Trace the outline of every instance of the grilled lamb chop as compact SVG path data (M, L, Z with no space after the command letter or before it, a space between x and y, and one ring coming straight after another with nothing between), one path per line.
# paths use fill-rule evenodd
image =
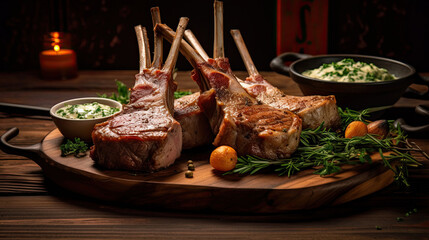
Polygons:
M245 81L239 80L241 85L245 88L247 92L258 100L275 108L288 110L293 112L302 118L302 122L303 128L310 128L314 129L324 122L324 127L334 129L339 126L340 121L340 117L338 113L335 96L332 95L328 96L294 96L286 95L280 90L272 85L259 74L251 58L243 39L239 30L231 30L232 35L238 48L244 62L247 70L250 76Z
M174 117L180 124L182 128L182 149L189 149L194 148L200 146L209 145L213 141L214 137L208 120L204 113L198 105L198 101L200 94L199 92L193 94L182 97L174 101Z
M301 130L301 121L298 116L288 111L279 110L263 104L258 104L257 100L252 97L243 89L234 76L223 70L230 68L227 59L220 55L218 59L211 59L207 62L188 44L184 41L181 42L181 52L187 58L197 71L193 71L193 78L198 84L202 92L199 101L199 105L203 110L210 122L212 129L216 136L213 143L215 146L228 145L236 149L239 155L254 155L265 158L274 159L289 157L297 148L299 141L299 137ZM164 24L158 24L155 30L162 34L164 38L171 42L175 33Z
M135 84L131 92L130 103L126 105L121 113L112 117L108 121L96 125L92 134L94 146L91 151L91 156L98 165L110 169L117 169L147 171L154 171L171 165L180 155L182 147L182 133L180 124L173 117L173 96L176 86L171 77L172 71L177 60L180 43L188 21L188 18L181 18L166 62L162 69L159 68L161 64L160 57L163 54L158 52L162 49L156 44L154 61L151 67L149 46L145 29L137 25L136 30L140 52L140 70L136 77Z

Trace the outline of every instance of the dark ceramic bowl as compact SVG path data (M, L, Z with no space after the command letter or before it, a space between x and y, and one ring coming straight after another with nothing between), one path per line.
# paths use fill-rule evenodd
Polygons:
M339 106L359 110L371 107L384 106L394 105L406 90L408 86L414 82L419 77L414 68L404 63L390 59L371 56L343 54L333 55L310 56L310 55L294 53L285 53L273 59L270 65L273 70L277 72L291 77L299 86L304 95L335 95ZM395 75L397 79L389 81L365 83L342 82L332 82L308 77L301 75L304 71L317 68L325 63L330 63L339 61L345 58L351 58L357 61L368 63L372 63L381 68L387 69L390 73ZM284 64L291 61L293 62L289 67Z

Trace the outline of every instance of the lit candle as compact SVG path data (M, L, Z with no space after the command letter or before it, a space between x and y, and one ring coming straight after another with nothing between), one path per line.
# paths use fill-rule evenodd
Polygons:
M43 78L50 79L61 79L72 78L77 76L77 66L76 55L74 51L70 49L62 49L61 46L62 43L58 32L54 32L50 34L50 43L51 49L48 49L41 52L39 56L40 61L41 73Z

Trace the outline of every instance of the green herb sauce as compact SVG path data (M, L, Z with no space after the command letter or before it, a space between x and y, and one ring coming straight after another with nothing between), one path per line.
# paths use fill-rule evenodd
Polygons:
M386 69L378 67L371 63L368 64L363 62L356 62L352 59L347 58L335 63L325 64L322 65L318 68L311 70L304 71L302 75L317 79L338 82L376 82L387 81L397 79L394 75L389 73Z
M57 110L56 114L61 117L69 119L91 119L100 118L112 115L120 110L119 108L111 107L107 105L101 104L97 102L88 103L71 105L66 105L58 110Z

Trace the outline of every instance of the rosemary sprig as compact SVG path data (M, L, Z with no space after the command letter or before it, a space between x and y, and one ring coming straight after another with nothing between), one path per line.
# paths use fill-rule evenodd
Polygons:
M390 136L384 139L379 139L369 134L364 136L351 138L343 138L343 132L335 132L325 128L322 123L317 129L306 129L302 131L299 146L294 154L289 158L285 159L273 160L265 159L253 156L239 156L236 168L227 173L250 174L254 174L264 169L272 168L281 175L291 176L300 171L311 168L317 168L313 173L323 176L334 174L341 171L343 165L350 165L367 163L371 164L372 160L371 155L378 152L386 167L390 168L395 174L395 179L407 186L408 166L416 167L421 165L409 152L414 151L423 152L418 147L412 147L403 131L399 128L394 128L392 123ZM371 109L360 112L347 109L340 113L344 124L357 120L365 121ZM399 164L392 164L396 162Z
M358 111L347 108L343 109L340 107L338 107L338 111L341 118L341 123L343 132L350 122L354 121L361 121L366 123L370 122L366 119L370 116L370 112L371 113L384 110L393 107L391 106L381 106L383 107L378 107L368 108L361 111Z

